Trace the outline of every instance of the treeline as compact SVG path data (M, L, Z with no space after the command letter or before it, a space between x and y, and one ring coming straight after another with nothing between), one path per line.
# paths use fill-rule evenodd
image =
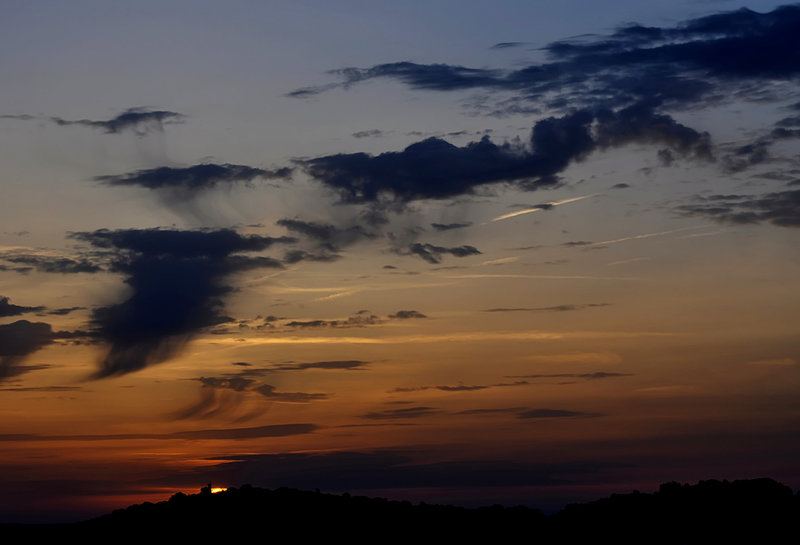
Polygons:
M207 541L217 539L245 539L268 543L292 541L304 544L319 540L344 539L347 543L404 542L425 543L444 540L488 540L492 543L569 543L601 538L623 543L717 543L723 540L769 542L780 538L793 540L800 517L800 498L787 487L771 479L738 481L702 481L695 485L667 483L654 493L615 494L608 498L584 504L569 505L557 514L547 516L534 508L493 506L475 509L356 496L328 494L284 488L269 490L246 485L219 493L175 494L168 501L134 505L89 521L68 525L6 527L23 533L104 538L147 538L158 543L174 539Z

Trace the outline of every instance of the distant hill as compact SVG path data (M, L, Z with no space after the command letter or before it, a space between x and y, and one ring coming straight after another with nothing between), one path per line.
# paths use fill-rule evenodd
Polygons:
M570 543L603 537L626 543L718 543L723 540L771 542L779 536L792 542L800 517L800 498L787 487L770 478L738 481L702 481L695 485L666 483L655 493L615 494L608 498L584 504L570 505L555 515L546 516L537 510L520 506L507 508L496 506L474 509L354 496L328 494L284 488L273 490L256 488L248 485L214 494L207 490L195 495L175 494L168 501L134 505L85 522L57 525L1 525L3 535L66 537L90 537L100 539L144 538L159 543L175 539L205 542L217 539L255 540L260 543L311 542L344 537L349 543L410 541L416 543L487 540L491 543Z

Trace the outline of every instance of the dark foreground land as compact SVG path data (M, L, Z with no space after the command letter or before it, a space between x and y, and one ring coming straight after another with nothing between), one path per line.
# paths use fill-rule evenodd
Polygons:
M800 495L770 478L738 481L702 481L695 485L672 483L663 484L658 492L621 494L589 503L570 505L557 514L547 516L536 510L520 506L508 508L496 506L473 509L343 495L334 495L283 488L275 490L261 489L247 485L216 494L174 495L168 501L135 505L92 520L71 524L45 525L0 525L3 537L83 537L106 541L146 537L150 542L163 543L174 540L204 542L217 539L254 541L264 543L328 541L344 539L346 543L407 542L421 543L488 540L492 543L574 543L603 538L618 543L719 543L723 541L762 543L796 541L800 519Z

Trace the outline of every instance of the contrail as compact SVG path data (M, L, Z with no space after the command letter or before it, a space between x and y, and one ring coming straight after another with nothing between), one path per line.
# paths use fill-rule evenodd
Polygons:
M486 225L488 223L495 222L526 214L540 211L551 207L574 202L598 195L596 194L591 194L568 199L546 203L527 209L505 214L492 219L488 222L483 223L482 225Z
M631 240L643 239L648 238L665 235L688 230L694 230L704 228L704 226L693 226L659 232L636 235L610 240L603 241L590 244L589 246L595 246L604 245L626 241Z

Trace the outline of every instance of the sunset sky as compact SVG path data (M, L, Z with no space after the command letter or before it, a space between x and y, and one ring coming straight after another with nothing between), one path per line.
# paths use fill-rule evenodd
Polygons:
M282 486L459 505L520 504L549 510L616 492L651 491L663 482L770 477L800 488L800 6L767 1L661 0L541 0L378 2L362 0L4 2L0 24L0 183L0 522L74 520L205 486Z

